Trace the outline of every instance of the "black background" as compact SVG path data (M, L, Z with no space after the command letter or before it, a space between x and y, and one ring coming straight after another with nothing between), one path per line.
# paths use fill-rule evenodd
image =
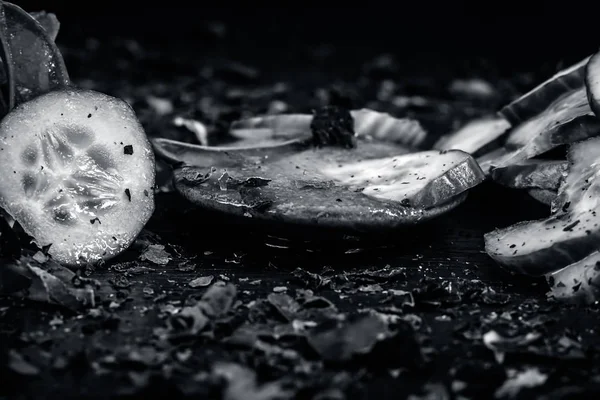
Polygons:
M598 18L594 10L572 4L536 6L530 2L483 2L476 7L458 2L405 1L389 2L321 2L319 7L298 2L267 6L255 1L244 5L240 2L200 2L171 0L166 2L135 1L22 1L15 2L28 11L43 9L56 13L63 24L59 42L75 41L83 37L131 37L145 44L182 47L191 52L202 52L211 39L207 32L207 21L221 21L228 27L228 40L247 47L280 49L299 43L328 43L344 48L366 48L393 53L408 58L425 53L457 58L483 56L492 58L496 63L517 67L538 65L545 62L572 62L593 52L600 46L596 27ZM277 58L277 52L273 51L272 57Z

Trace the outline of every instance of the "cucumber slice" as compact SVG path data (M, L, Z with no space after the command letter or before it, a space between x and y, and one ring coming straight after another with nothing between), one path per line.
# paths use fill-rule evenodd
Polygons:
M559 190L559 193L552 205L552 211L557 212L565 207L566 204L572 204L580 198L590 186L590 183L594 181L597 172L598 152L597 140L593 139L588 140L571 145L567 155L569 166L569 171L573 171L573 173L569 172L565 178Z
M600 138L593 138L572 145L568 153L569 173L553 206L555 213L546 219L524 222L488 233L484 236L486 252L501 265L509 269L526 274L538 276L550 273L582 259L597 249L600 236L600 179L596 178L600 175Z
M254 145L273 145L285 141L311 136L311 123L314 115L306 114L284 114L280 115L260 116L234 121L231 125L231 134L249 147L254 139ZM354 130L357 137L369 138L375 140L391 142L405 146L416 148L423 144L427 137L427 133L418 121L408 118L396 118L388 114L367 109L358 109L350 112L354 122Z
M594 116L589 105L585 88L584 87L565 94L559 98L540 114L513 128L506 141L505 146L509 152L494 162L494 167L501 167L521 162L544 153L560 145L571 143L600 134L600 120Z
M0 185L0 206L15 219L40 247L50 246L49 253L55 260L65 264L76 266L108 259L118 254L130 245L153 213L155 174L154 154L142 127L130 106L121 100L93 91L71 89L51 92L19 105L0 122L0 166L4 172Z
M41 24L32 16L15 4L2 1L1 5L5 15L5 46L4 65L8 75L14 79L16 104L26 101L54 89L59 89L70 85L70 80L62 56L51 36L54 32L47 32Z
M600 52L592 56L586 66L585 77L585 83L590 106L596 116L600 117Z
M544 82L501 109L500 114L508 120L511 124L516 125L525 121L542 112L557 98L575 89L582 87L585 79L585 68L590 57L586 58L575 64L557 73L549 79Z
M433 149L442 150L460 150L471 154L477 156L485 153L493 147L500 147L499 139L510 129L510 124L504 117L492 116L478 119L471 121L456 131L448 135L443 136L434 144Z
M357 148L351 150L329 147L300 149L277 156L272 147L270 157L248 157L237 150L215 149L214 153L228 153L226 160L219 155L212 156L210 166L206 162L210 148L199 149L197 164L202 166L181 166L175 169L175 188L187 199L203 208L261 220L363 230L393 228L421 223L444 213L463 202L467 191L485 179L478 165L469 154L459 151L432 151L404 154L409 151L384 142L378 142L359 137Z
M484 181L484 176L478 165L473 158L464 152L456 150L448 151L427 151L398 156L355 162L342 165L330 165L320 170L324 175L346 186L351 190L361 190L363 194L379 199L397 201L405 205L411 205L417 208L427 209L443 203L466 190Z
M504 186L520 189L534 188L545 189L556 192L559 188L567 172L568 165L567 161L557 160L529 160L519 164L515 164L505 167L496 168L492 171L491 176L494 181Z
M584 305L589 305L600 299L600 251L595 251L587 257L560 270L546 276L550 289L549 296L557 300Z

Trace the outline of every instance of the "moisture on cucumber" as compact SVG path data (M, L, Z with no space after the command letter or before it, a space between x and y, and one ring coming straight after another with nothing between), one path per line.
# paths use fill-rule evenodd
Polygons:
M585 70L589 57L588 57L575 64L557 73L549 79L542 83L501 109L500 114L513 124L515 125L525 121L538 114L548 107L556 98L566 93L583 86Z
M443 136L434 144L433 148L439 150L460 150L471 154L476 157L486 153L487 151L500 146L500 138L503 137L510 127L510 123L505 118L496 116L489 116L478 119L469 122L453 133Z
M531 188L544 189L556 192L559 188L567 172L568 165L567 161L559 160L536 160L528 160L518 164L515 164L504 167L496 168L492 171L491 176L494 181L504 186L519 189L527 189Z
M589 305L600 299L600 251L595 251L587 257L553 273L546 275L547 281L551 289L549 295L557 300L572 303L584 305Z
M572 145L568 152L569 172L553 205L553 214L546 219L524 222L488 233L484 236L486 252L502 266L514 271L537 276L550 273L580 260L598 249L598 243L600 239L600 181L600 163L598 163L600 152L600 138L593 138Z
M142 127L130 106L123 101L98 92L74 89L65 89L47 93L19 105L3 119L0 125L0 162L4 175L0 182L0 206L15 219L40 247L49 246L49 253L55 260L68 265L81 265L111 258L129 246L153 213L155 174L154 154Z

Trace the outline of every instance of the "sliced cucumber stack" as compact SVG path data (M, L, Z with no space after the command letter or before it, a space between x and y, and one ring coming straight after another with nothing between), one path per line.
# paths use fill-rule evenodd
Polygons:
M600 236L600 166L598 162L600 155L600 138L594 138L571 145L568 156L569 173L553 206L555 213L546 219L535 221L524 222L505 228L496 230L484 236L486 252L500 264L511 270L530 275L543 275L557 270L582 259L597 249Z

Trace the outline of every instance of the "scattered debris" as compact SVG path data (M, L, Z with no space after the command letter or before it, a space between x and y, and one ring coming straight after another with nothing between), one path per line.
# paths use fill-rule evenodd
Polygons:
M548 375L540 372L538 368L528 368L522 371L509 370L509 377L500 388L497 389L495 393L495 398L515 398L523 388L533 388L544 384L548 380Z
M155 244L150 244L146 249L140 256L140 260L142 261L146 260L158 265L164 265L168 264L171 259L170 255L165 249L165 245Z
M207 275L209 276L204 276L196 278L191 281L190 281L188 285L193 288L209 286L212 282L214 278L212 275Z

